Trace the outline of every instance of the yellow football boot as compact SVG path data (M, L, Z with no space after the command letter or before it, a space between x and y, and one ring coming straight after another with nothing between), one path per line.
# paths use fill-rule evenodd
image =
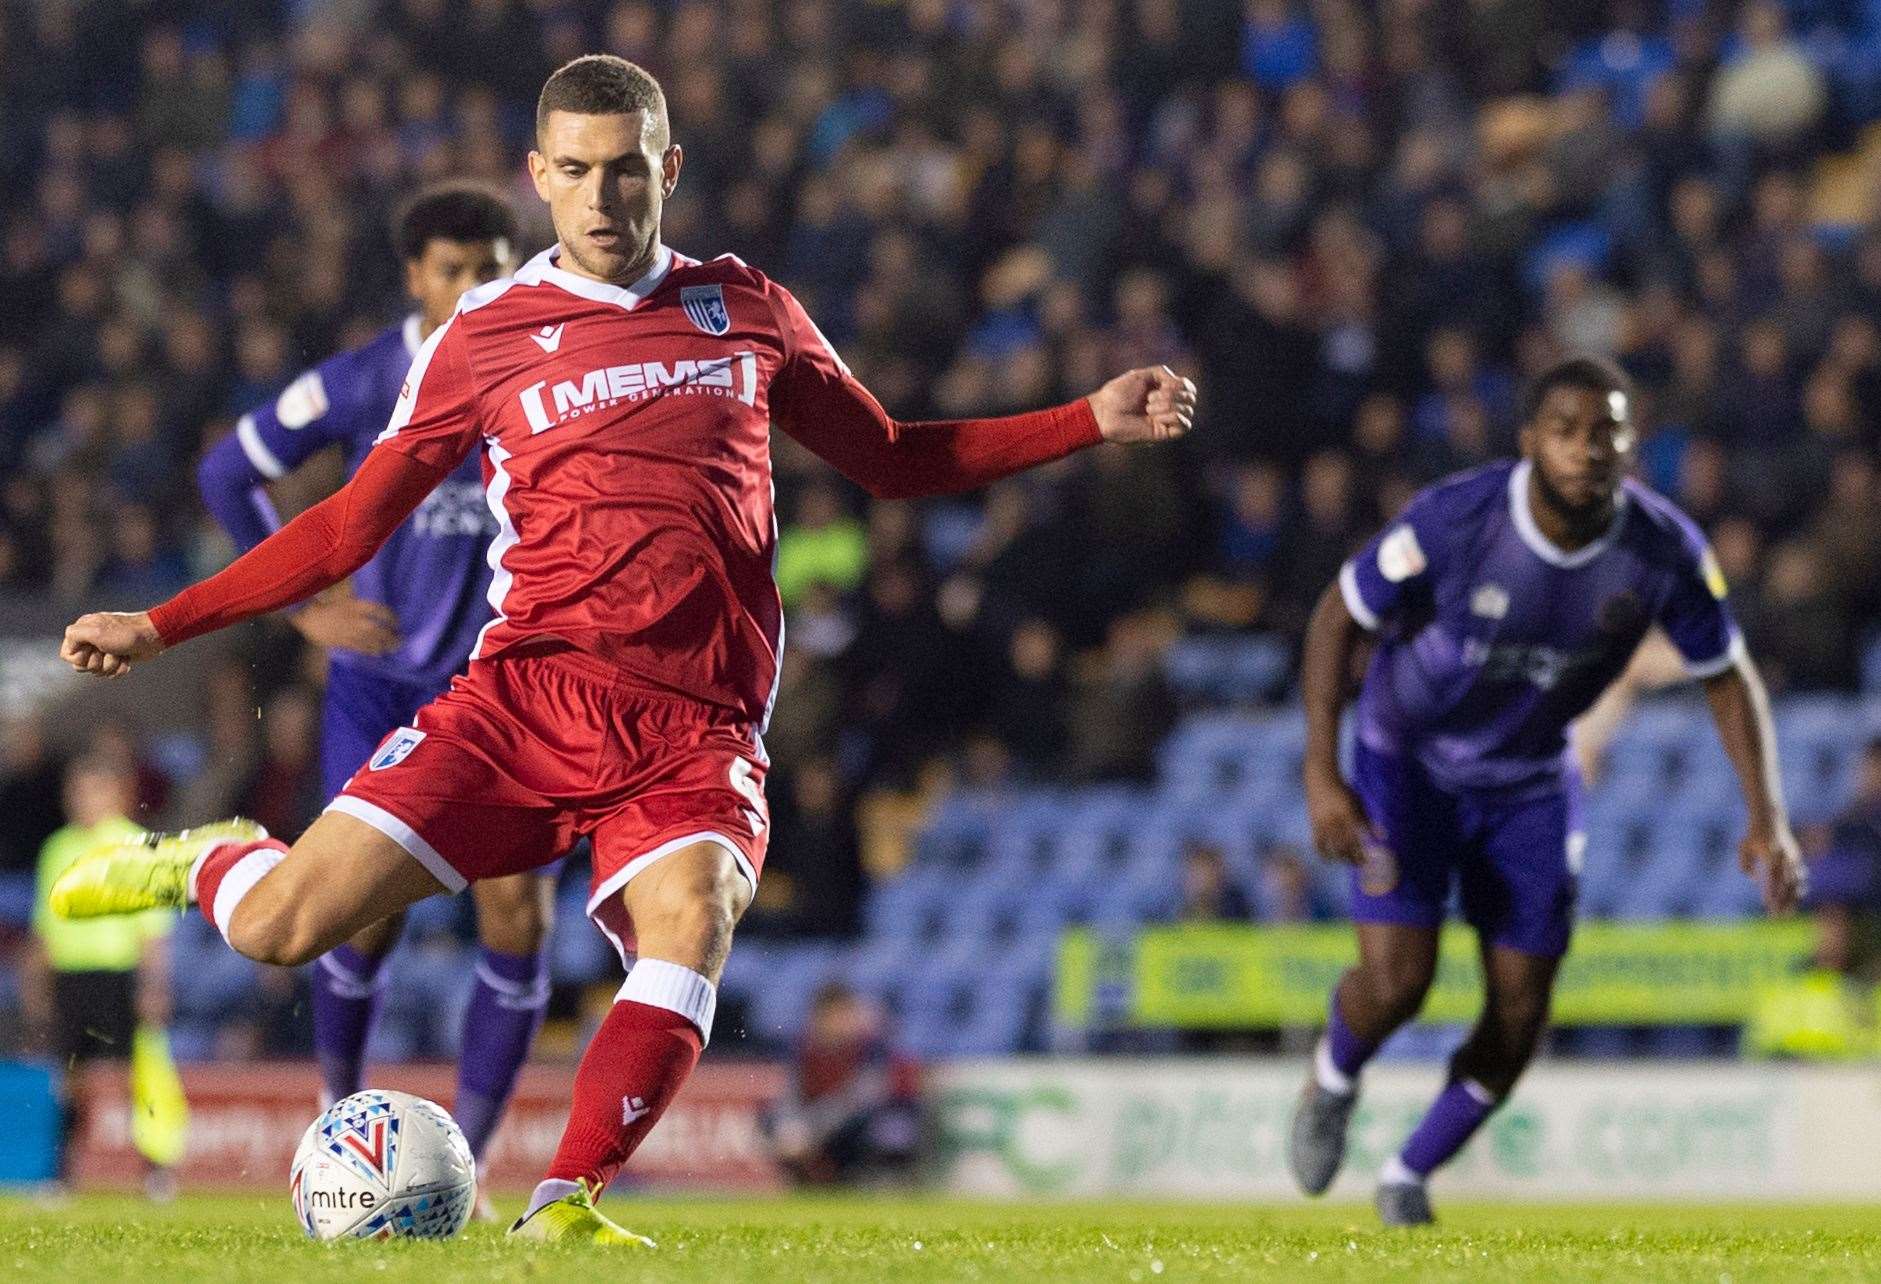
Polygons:
M575 1191L538 1209L517 1222L508 1232L509 1237L523 1240L620 1245L650 1249L658 1247L654 1241L620 1227L598 1211L585 1184L578 1184Z
M136 839L104 844L80 859L55 881L49 896L50 909L63 918L78 919L139 912L157 908L183 909L189 905L188 876L195 861L209 848L228 842L251 843L268 837L267 831L258 823L238 818L173 833L146 832Z

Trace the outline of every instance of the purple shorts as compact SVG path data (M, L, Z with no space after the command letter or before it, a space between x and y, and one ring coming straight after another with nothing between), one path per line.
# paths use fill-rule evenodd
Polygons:
M337 795L393 729L411 725L417 711L449 687L400 683L340 662L330 665L323 712L321 761L323 789L329 799Z
M1583 845L1580 781L1570 768L1562 788L1510 797L1487 793L1453 792L1439 787L1412 757L1376 753L1359 743L1354 750L1353 786L1373 822L1381 828L1396 869L1395 886L1368 894L1357 870L1352 877L1351 915L1354 921L1436 927L1443 921L1454 881L1459 891L1463 917L1489 942L1539 956L1559 957L1566 952L1571 934ZM1366 878L1376 889L1389 878Z

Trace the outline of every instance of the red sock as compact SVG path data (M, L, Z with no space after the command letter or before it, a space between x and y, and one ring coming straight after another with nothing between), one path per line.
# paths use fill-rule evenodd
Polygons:
M190 875L190 892L205 917L227 940L229 921L237 904L263 876L279 864L288 852L287 845L277 839L269 838L250 843L227 842L211 848L199 858Z
M547 1176L549 1181L585 1181L598 1196L652 1128L692 1071L709 1035L715 992L704 976L670 963L644 959L637 962L623 990L588 1047L576 1075L569 1121Z

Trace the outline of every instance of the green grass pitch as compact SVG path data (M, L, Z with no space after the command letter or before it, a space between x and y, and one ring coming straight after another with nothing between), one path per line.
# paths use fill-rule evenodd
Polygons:
M475 1226L457 1241L314 1245L301 1237L282 1192L265 1197L189 1197L165 1208L122 1197L84 1196L56 1208L17 1198L0 1200L0 1279L75 1284L94 1280L307 1282L405 1279L427 1284L571 1279L708 1282L987 1281L1383 1281L1726 1281L1730 1282L1881 1279L1881 1208L1841 1206L1439 1206L1442 1226L1428 1233L1384 1232L1360 1205L1247 1207L1109 1203L1007 1205L939 1199L608 1200L616 1219L659 1240L658 1252L512 1246L493 1227Z

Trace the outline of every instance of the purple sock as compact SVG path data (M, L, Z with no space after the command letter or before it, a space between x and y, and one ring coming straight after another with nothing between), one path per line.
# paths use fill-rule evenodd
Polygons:
M1471 1080L1457 1079L1447 1085L1407 1141L1399 1157L1404 1167L1421 1179L1454 1156L1487 1119L1499 1103L1486 1090Z
M366 1044L378 1011L383 987L378 980L385 958L369 956L344 943L316 961L312 973L312 1007L316 1051L327 1099L334 1102L361 1089Z
M474 1157L480 1161L497 1127L546 1010L550 993L545 954L513 955L482 947L479 952L474 989L466 1017L454 1116L464 1132Z
M1326 1034L1326 1047L1332 1065L1342 1076L1355 1077L1377 1050L1380 1044L1363 1040L1350 1029L1342 1015L1336 988L1329 1006Z

